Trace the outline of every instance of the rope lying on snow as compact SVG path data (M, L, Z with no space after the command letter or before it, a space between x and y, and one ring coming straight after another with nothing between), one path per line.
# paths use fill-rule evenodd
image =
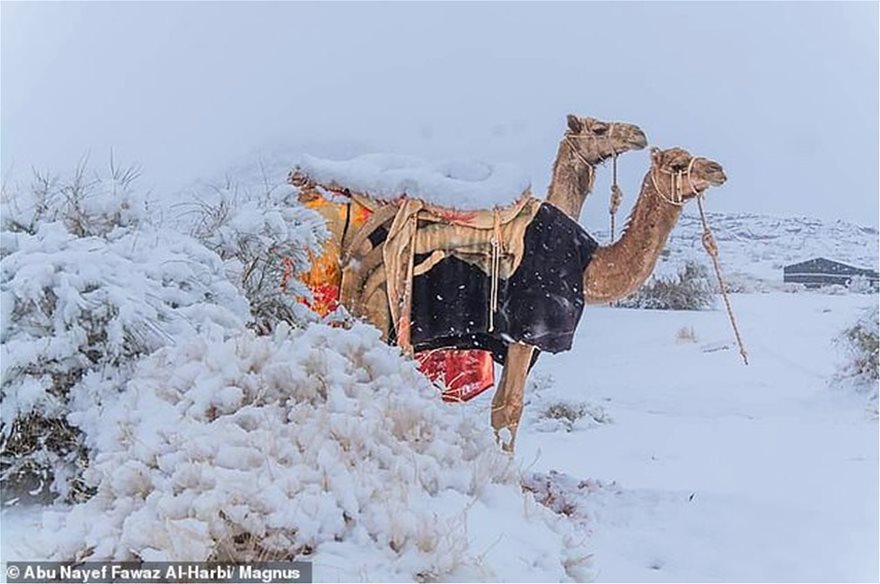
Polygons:
M703 206L703 193L696 190L691 180L691 170L697 157L690 160L686 173L687 180L690 187L696 195L703 231L701 239L704 248L712 260L717 280L735 336L744 364L748 366L748 356L738 328L723 278L719 262L719 249L709 226Z
M723 279L718 258L719 254L718 246L710 229L707 221L703 207L702 194L697 197L698 207L703 227L703 233L701 238L704 248L712 259L713 264L721 293L726 306L727 311L744 364L748 365L748 356L741 338Z
M655 175L655 169L652 168L650 176L654 188L660 197L668 203L680 207L684 205L684 193L682 188L685 178L689 187L697 200L703 231L701 239L704 248L711 258L721 294L723 298L726 308L744 364L748 365L748 355L745 349L736 321L723 278L719 261L719 249L709 226L703 206L703 192L697 190L692 181L691 174L694 163L701 157L692 157L686 170L681 170L674 172L664 170L660 171L671 176L671 191L668 196L660 188Z

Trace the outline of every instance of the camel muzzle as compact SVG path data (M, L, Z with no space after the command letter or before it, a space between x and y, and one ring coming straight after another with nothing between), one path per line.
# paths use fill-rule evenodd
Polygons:
M633 137L629 140L629 144L633 150L640 150L645 148L648 144L648 140L644 132L636 128Z
M708 159L697 157L692 163L693 168L690 171L691 180L698 190L702 191L711 186L719 186L725 183L727 178L722 166L718 163Z

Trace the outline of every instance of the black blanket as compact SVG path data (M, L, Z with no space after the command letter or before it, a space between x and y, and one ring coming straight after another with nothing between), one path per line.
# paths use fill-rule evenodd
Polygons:
M489 307L491 284L489 276L479 268L453 257L445 258L425 274L415 277L413 283L412 340L415 351L439 348L477 348L492 351L494 360L503 364L507 345L514 341L535 345L541 351L553 353L569 350L584 307L583 274L598 244L576 222L552 205L544 202L525 232L525 251L520 265L509 279L499 281L498 308L494 315L494 330L489 331ZM416 256L416 263L428 256Z

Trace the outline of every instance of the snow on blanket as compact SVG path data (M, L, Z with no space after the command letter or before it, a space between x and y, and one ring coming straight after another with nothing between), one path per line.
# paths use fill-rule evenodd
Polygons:
M304 155L297 167L314 181L326 184L334 182L357 192L366 193L381 199L396 199L403 195L420 199L439 206L470 210L507 206L513 203L529 189L529 179L513 164L491 164L475 161L445 161L432 163L413 156L386 154L365 154L346 161L332 161Z
M554 514L521 490L519 474L511 458L498 451L486 419L475 410L444 404L428 381L396 349L381 343L377 329L357 323L349 330L315 324L301 331L282 326L270 337L258 337L249 332L227 340L196 337L173 348L162 349L143 361L136 375L115 402L107 402L85 430L96 456L85 477L98 490L92 499L64 511L48 511L43 517L42 556L56 559L247 560L251 556L309 559L318 580L517 580L540 581L582 580L590 576L583 536L568 519ZM233 542L250 541L242 550Z

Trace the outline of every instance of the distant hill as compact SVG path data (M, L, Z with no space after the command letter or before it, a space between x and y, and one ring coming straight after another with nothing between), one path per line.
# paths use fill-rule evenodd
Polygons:
M817 257L824 257L865 268L878 269L878 230L872 227L864 227L844 221L828 221L805 217L781 217L748 213L708 213L707 218L718 243L722 268L727 272L747 276L771 284L782 283L782 268L786 265ZM656 273L666 273L675 269L687 259L694 259L709 264L710 260L701 243L702 228L698 214L686 213L682 218L670 237L662 263L658 265ZM607 242L609 233L600 231L595 234L600 243Z

